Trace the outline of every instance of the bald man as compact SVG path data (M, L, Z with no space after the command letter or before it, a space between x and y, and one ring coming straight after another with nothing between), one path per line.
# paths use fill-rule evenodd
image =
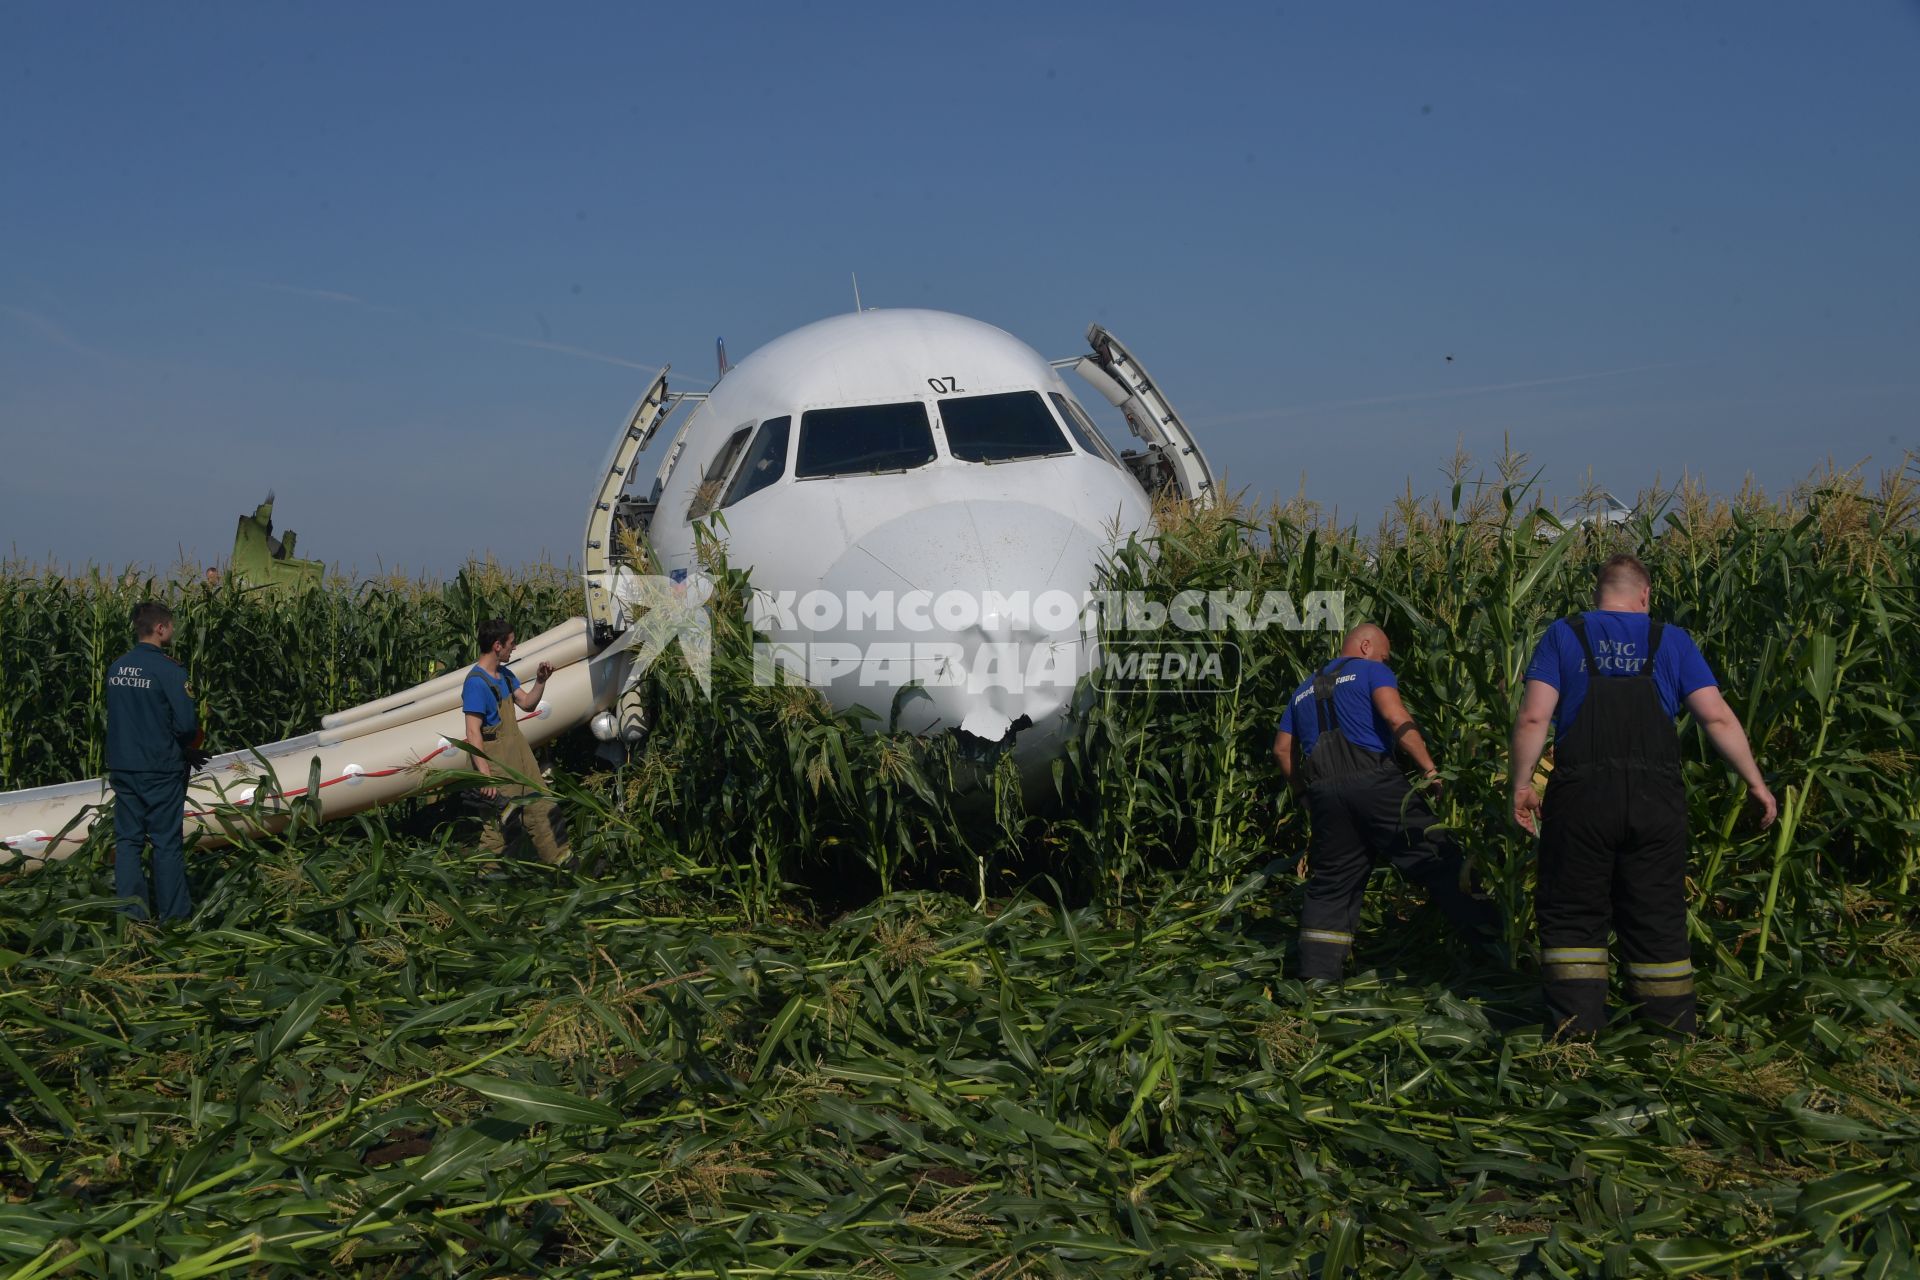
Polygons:
M1697 1017L1685 881L1689 840L1686 791L1675 718L1684 706L1746 785L1765 827L1775 820L1778 805L1758 770L1746 734L1689 633L1650 618L1650 574L1639 559L1622 553L1607 560L1596 573L1595 608L1552 623L1530 660L1512 741L1513 820L1541 838L1536 899L1547 1023L1554 1036L1598 1033L1607 1023L1609 933L1617 936L1625 963L1627 995L1643 1016L1683 1034L1697 1031ZM1556 757L1544 802L1532 783L1552 723Z
M1438 821L1393 757L1396 747L1421 772L1429 795L1438 793L1439 775L1424 740L1406 710L1389 666L1390 642L1381 628L1366 622L1347 633L1339 655L1295 691L1280 721L1273 754L1290 786L1305 793L1311 825L1307 885L1299 938L1300 976L1310 979L1340 979L1353 942L1367 880L1376 861L1384 858L1425 891L1472 943L1491 943L1492 906L1473 897L1461 886L1463 855L1447 833L1433 829Z

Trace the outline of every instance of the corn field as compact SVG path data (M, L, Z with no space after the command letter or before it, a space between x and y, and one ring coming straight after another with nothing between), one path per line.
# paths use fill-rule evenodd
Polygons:
M1166 513L1158 542L1122 553L1115 587L1344 593L1346 618L1387 628L1403 693L1449 779L1444 810L1508 918L1511 965L1468 957L1399 880L1375 876L1351 979L1307 986L1290 969L1305 823L1269 758L1282 699L1337 643L1321 630L1221 634L1242 652L1233 693L1088 694L1050 788L1023 792L1005 760L970 758L955 739L898 739L797 689L754 686L742 609L720 610L712 701L671 661L652 674L653 737L618 767L577 751L551 771L581 858L577 871L489 862L472 817L440 798L189 855L198 908L190 928L161 933L116 916L103 847L0 886L0 1274L114 1276L1076 1277L1085 1276L1920 1276L1920 928L1917 924L1920 474L1822 475L1785 497L1646 494L1628 524L1569 527L1540 508L1522 459L1510 458L1367 531L1337 528L1308 504ZM1682 1043L1624 1019L1593 1043L1542 1043L1530 940L1532 844L1506 821L1506 738L1531 644L1549 620L1586 604L1596 563L1625 548L1650 565L1656 613L1693 633L1747 727L1783 812L1765 832L1697 731L1683 728L1692 811L1691 921L1705 1035ZM323 711L408 685L468 655L473 618L501 611L535 632L576 609L566 581L470 573L445 588L341 585L278 603L192 582L164 585L216 750L308 729ZM149 586L14 568L5 577L4 787L98 772L98 670L125 646L125 609ZM722 600L746 588L714 553Z

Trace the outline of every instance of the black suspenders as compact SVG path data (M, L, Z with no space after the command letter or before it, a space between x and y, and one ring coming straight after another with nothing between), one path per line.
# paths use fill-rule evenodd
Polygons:
M1324 735L1331 731L1341 729L1334 701L1338 672L1353 659L1349 656L1344 656L1335 661L1325 670L1314 677L1313 690L1319 735Z

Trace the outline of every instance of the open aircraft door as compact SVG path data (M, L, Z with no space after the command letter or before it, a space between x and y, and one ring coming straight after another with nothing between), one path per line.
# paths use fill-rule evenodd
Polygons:
M1214 473L1187 427L1134 355L1099 324L1093 324L1086 333L1091 353L1076 360L1058 362L1072 368L1110 403L1121 410L1133 434L1146 444L1145 452L1125 454L1125 461L1150 494L1172 493L1205 507L1218 500Z
M587 619L594 647L606 646L627 623L614 592L616 571L628 558L621 536L629 526L637 526L637 536L644 537L652 505L643 503L645 510L625 510L632 502L621 497L640 454L675 404L666 391L668 370L663 368L637 401L626 426L613 445L598 476L584 536L583 557Z

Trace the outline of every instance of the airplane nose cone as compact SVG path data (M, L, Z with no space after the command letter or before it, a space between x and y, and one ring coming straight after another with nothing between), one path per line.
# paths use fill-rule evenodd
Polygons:
M831 636L813 633L808 640L835 642L841 660L827 682L835 703L867 705L881 720L917 734L957 729L990 743L1015 734L1018 755L1058 732L1088 651L1080 633L1085 602L1106 554L1106 536L1058 511L1029 502L966 500L919 508L873 529L848 548L822 578L822 590L846 606ZM855 602L880 600L863 614ZM861 653L857 666L847 663L853 648ZM921 685L904 695L899 691L917 679Z

